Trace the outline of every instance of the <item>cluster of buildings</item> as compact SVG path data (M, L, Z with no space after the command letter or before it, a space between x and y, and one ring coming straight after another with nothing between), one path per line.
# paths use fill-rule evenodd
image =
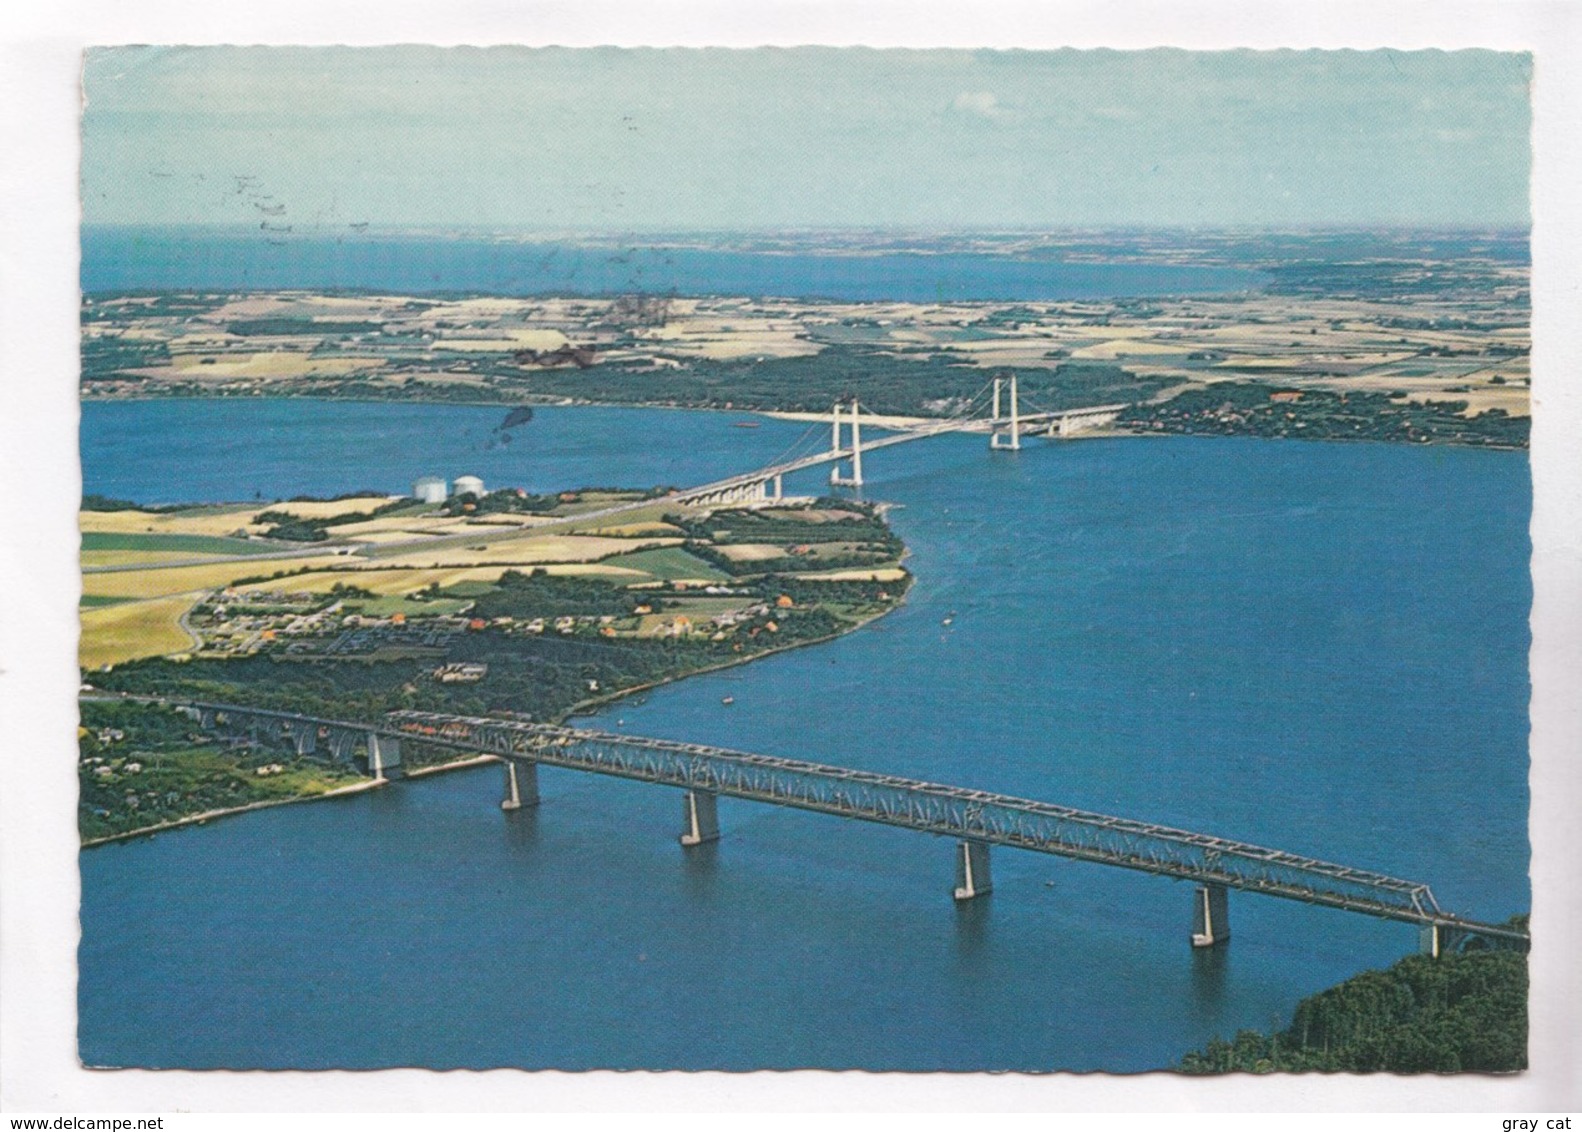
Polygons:
M444 656L455 638L470 627L469 619L451 616L426 617L410 624L402 613L381 618L353 614L341 619L341 630L334 639L320 647L287 650L297 656L310 652L327 657L341 657L379 653L418 656Z
M485 486L480 477L469 475L456 477L454 484L449 484L445 479L435 476L424 476L414 481L412 488L412 497L424 503L444 503L448 498L469 495L481 498L485 493Z
M487 663L459 662L444 665L436 669L433 674L435 679L442 683L475 683L481 681L488 673Z
M712 617L695 621L685 614L678 614L666 621L662 621L654 631L654 635L662 637L685 637L704 634L714 641L723 640L738 627L749 626L749 636L756 636L759 631L778 632L779 626L773 619L756 624L771 614L771 606L765 603L755 603L744 608L717 614ZM793 604L789 598L782 596L775 604L777 608L788 609Z
M267 591L226 589L210 597L206 603L208 611L189 616L189 625L202 641L202 652L208 655L237 656L254 654L264 646L281 638L317 637L333 628L341 602L323 606L324 596L304 593L284 594Z
M204 613L192 615L188 624L201 637L203 655L232 657L251 655L271 646L282 649L283 656L299 659L364 655L393 649L413 655L442 654L457 635L471 628L482 628L484 623L453 616L426 616L411 624L400 611L382 617L345 612L343 600L326 601L324 594L226 590L212 596Z

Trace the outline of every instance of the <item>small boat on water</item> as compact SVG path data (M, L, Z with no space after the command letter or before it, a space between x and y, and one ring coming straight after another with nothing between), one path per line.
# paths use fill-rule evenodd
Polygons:
M733 696L728 695L723 697L722 696L721 704L727 706L732 705L735 701Z
M733 426L739 428L757 429L761 426L761 422L750 420L739 420L733 422Z

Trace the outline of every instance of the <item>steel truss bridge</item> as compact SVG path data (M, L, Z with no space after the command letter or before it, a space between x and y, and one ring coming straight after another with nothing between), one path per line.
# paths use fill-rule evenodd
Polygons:
M906 828L958 839L956 899L970 899L991 890L988 847L999 845L1196 882L1193 944L1211 946L1230 935L1226 896L1230 888L1419 925L1423 951L1435 955L1467 946L1527 949L1529 934L1515 927L1479 922L1442 910L1427 884L1190 831L979 790L712 746L522 721L399 710L372 724L319 719L288 712L213 703L162 701L189 713L206 727L236 737L292 744L299 754L314 754L321 739L333 759L346 760L360 747L375 778L399 772L401 739L495 756L505 764L505 810L536 803L538 764L616 776L680 788L684 794L682 844L693 845L717 839L716 799L720 795Z

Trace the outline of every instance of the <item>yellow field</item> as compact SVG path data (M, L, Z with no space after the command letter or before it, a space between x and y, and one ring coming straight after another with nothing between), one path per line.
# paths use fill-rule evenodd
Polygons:
M905 575L905 571L898 567L887 567L875 569L850 569L838 570L822 573L800 574L800 578L811 580L842 581L868 581L891 582L899 580Z
M177 356L169 366L151 367L144 372L183 379L202 378L291 378L312 375L333 376L379 368L385 364L385 359L373 356L359 357L315 357L307 350L278 350L239 355L190 354ZM215 358L211 364L204 364L204 358Z
M333 563L345 563L345 558L333 556L318 556L311 558L281 560L277 559L241 558L228 562L196 566L83 574L83 592L89 596L108 596L146 599L223 588L238 578L270 574L280 570L294 570L304 566L318 567Z
M639 526L647 524L661 523L664 515L678 511L678 505L669 499L659 499L647 505L623 512L620 517L623 525ZM610 518L576 521L557 519L552 521L567 524L561 529L566 533L598 535L599 531L610 524ZM627 549L633 548L628 544Z
M398 595L414 592L435 583L445 587L462 580L462 570L380 570L364 570L315 573L272 580L249 587L274 592L325 593L337 585L353 585L381 596ZM475 580L496 581L501 570L490 571L493 576Z
M79 526L82 531L104 533L148 533L223 536L248 525L248 520L268 505L245 505L200 512L156 513L134 510L106 512L84 511L79 514Z
M783 546L766 544L728 544L717 546L717 550L732 561L741 562L752 562L769 560L786 556L786 552Z
M82 667L92 669L136 659L186 651L194 646L190 637L179 625L178 618L195 604L192 597L171 597L157 600L85 610L81 613L82 634L79 645L79 662Z
M617 538L627 538L647 536L665 537L670 536L681 536L682 530L670 524L669 523L634 523L605 527L592 527L582 532L587 535Z
M550 576L578 576L597 577L634 582L654 581L653 576L644 571L594 562L553 564L542 567Z
M1072 358L1110 360L1125 356L1154 355L1183 355L1203 347L1179 342L1166 343L1137 338L1117 338L1077 349L1071 352Z
M303 519L324 519L350 513L367 512L403 497L397 496L376 495L340 500L320 502L289 501L261 506L259 510L281 511ZM338 528L334 533L338 535L342 532Z
M442 336L434 343L438 348L460 351L494 351L501 352L525 349L552 351L569 344L569 340L563 332L551 329L516 329L503 331L497 337L478 337L466 338Z
M381 596L396 596L416 592L436 583L442 588L466 582L496 583L509 566L464 566L409 569L369 569L313 573L269 580L247 587L272 592L326 593L337 584L353 585ZM594 576L636 582L652 580L649 575L641 571L595 563L558 563L543 566L547 574L561 576Z
M210 317L214 322L223 324L232 320L273 316L304 318L331 315L343 318L363 317L377 319L385 316L384 307L406 301L377 297L346 297L319 295L267 295L235 300L216 310Z
M410 552L378 560L378 566L447 567L501 563L541 564L586 562L625 551L680 544L680 539L654 539L635 543L631 540L575 535L545 535L467 545L415 549Z
M754 314L727 321L712 319L674 319L665 326L648 328L641 333L642 340L663 342L666 352L719 359L753 356L792 357L819 353L821 347L803 337L801 325L793 321L770 321Z

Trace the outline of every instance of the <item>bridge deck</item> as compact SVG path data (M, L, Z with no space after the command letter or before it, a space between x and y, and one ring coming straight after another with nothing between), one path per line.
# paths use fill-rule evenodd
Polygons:
M830 462L850 458L852 453L850 448L837 448L823 451L682 491L676 497L682 500L768 480L777 475L786 475ZM1010 425L1012 418L1004 416L998 418L970 418L942 420L891 431L889 435L863 442L861 446L864 453L971 428L991 429ZM1031 427L1067 416L1081 416L1099 413L1118 412L1128 406L1122 405L1104 405L1079 409L1021 414L1018 419L1025 426Z
M378 724L356 724L228 705L192 703L190 707L227 713L240 721L270 720L364 730L513 759L629 778L1045 853L1358 912L1394 920L1459 930L1495 941L1525 946L1527 934L1514 928L1470 920L1441 910L1427 884L1186 830L990 792L865 771L690 743L529 722L412 711L393 712Z

